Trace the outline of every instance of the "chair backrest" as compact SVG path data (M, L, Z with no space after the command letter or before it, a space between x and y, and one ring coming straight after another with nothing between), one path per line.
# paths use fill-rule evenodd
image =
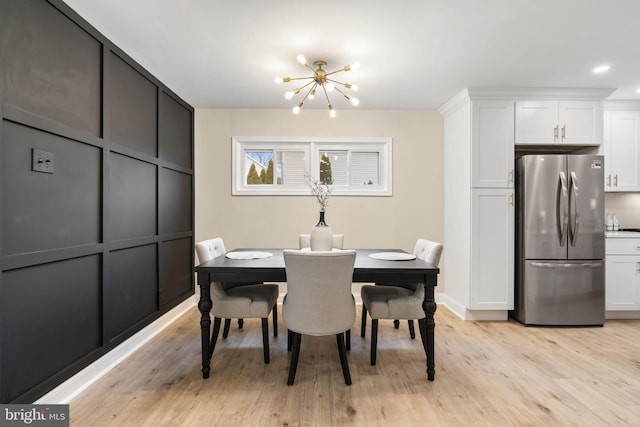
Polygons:
M284 254L287 282L287 292L283 307L283 320L287 328L295 332L307 335L328 335L341 333L351 328L355 320L355 304L351 290L354 266L356 254L355 250L310 252L294 250L285 250Z
M414 254L419 258L431 264L436 267L438 267L440 261L441 255L443 248L443 244L423 239L418 239L415 246L414 250Z
M220 255L224 255L226 251L222 238L218 237L199 242L196 245L196 252L198 259L199 263L201 264Z
M310 247L310 234L299 234L299 249L308 248ZM339 249L343 249L344 239L344 234L333 234L333 248Z

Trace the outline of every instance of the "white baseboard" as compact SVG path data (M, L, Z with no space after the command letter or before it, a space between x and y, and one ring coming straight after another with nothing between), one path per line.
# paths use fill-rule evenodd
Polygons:
M189 310L197 305L197 294L193 297L189 298L140 331L88 366L34 402L36 404L67 404L92 384L133 353Z
M640 311L605 311L605 320L640 320Z
M457 301L453 299L445 293L436 293L435 296L436 302L437 304L446 306L449 310L462 319L465 320L465 316L466 308L463 304L458 303Z
M436 293L436 302L445 306L451 311L463 320L476 321L504 321L508 320L508 310L469 310L466 306L451 298L445 293Z

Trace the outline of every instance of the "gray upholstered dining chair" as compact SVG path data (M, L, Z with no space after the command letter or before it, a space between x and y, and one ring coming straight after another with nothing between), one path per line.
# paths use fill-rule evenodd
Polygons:
M371 341L371 365L376 365L378 320L383 319L391 319L395 320L407 318L412 339L416 337L413 328L413 319L418 319L421 339L426 352L426 319L422 305L425 295L424 284L420 283L412 284L376 284L376 286L366 285L361 287L362 309L361 335L364 339L366 328L366 317L368 312L372 320ZM439 263L443 248L442 244L424 239L418 239L414 249L414 255L437 267Z
M293 346L287 385L294 383L299 357L302 335L318 336L335 335L345 383L349 386L352 382L348 365L344 333L352 327L355 320L355 303L351 290L354 266L356 254L355 250L333 251L319 251L311 252L295 250L284 250L284 257L287 280L287 292L283 304L283 320L291 335Z
M274 284L223 284L215 281L211 285L212 313L214 317L214 325L211 339L210 358L213 353L219 333L221 323L221 319L225 319L223 338L227 337L230 319L261 318L262 324L264 362L269 363L268 315L272 312L274 336L277 336L277 300L279 293L278 285ZM196 243L196 251L200 262L202 263L219 256L224 256L226 252L222 238L215 238Z
M344 234L333 234L333 248L338 249L343 249L344 241ZM299 234L299 249L308 248L310 247L310 234Z
M225 254L226 251L223 239L219 237L214 238L202 241L196 244L196 252L199 262L203 263L221 254ZM221 285L224 290L234 287L239 286L258 284L256 283L222 283ZM223 331L223 338L227 338L230 327L230 319L225 319ZM238 328L242 330L243 324L243 319L238 317Z

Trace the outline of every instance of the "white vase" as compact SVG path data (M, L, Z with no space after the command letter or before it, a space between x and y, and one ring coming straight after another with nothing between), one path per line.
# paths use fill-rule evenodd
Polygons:
M311 251L331 251L333 248L333 233L331 227L325 222L324 217L324 211L320 211L320 219L318 223L314 226L311 232L310 239L310 247Z

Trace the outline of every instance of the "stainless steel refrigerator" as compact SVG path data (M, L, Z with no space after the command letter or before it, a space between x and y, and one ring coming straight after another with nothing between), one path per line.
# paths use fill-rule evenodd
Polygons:
M604 158L600 155L540 155L525 155L516 160L516 265L515 302L512 317L527 325L554 325L573 326L604 325L605 290L604 235Z

